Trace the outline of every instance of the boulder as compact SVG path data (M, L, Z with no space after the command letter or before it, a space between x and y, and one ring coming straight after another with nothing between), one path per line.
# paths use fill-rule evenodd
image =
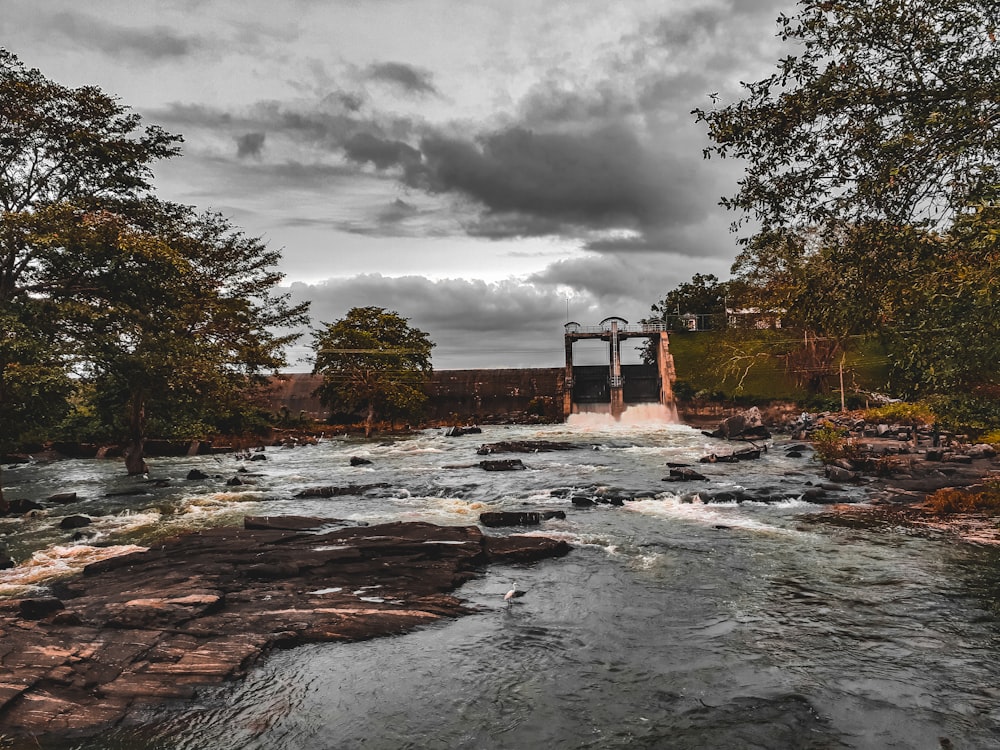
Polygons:
M541 520L541 515L537 512L506 512L485 512L480 514L479 520L482 525L493 528L507 526L525 526L538 525Z
M834 465L828 465L825 470L826 477L832 482L845 483L851 483L859 481L859 476L858 472L853 471Z
M327 486L307 488L302 490L294 496L298 498L310 498L317 497L326 498L339 496L362 495L371 490L378 489L383 489L391 486L387 483L386 482L358 485L334 486Z
M997 451L991 444L981 443L971 446L965 453L973 459L992 458L997 455Z
M447 429L443 436L450 437L458 437L470 434L482 434L482 429L476 426L464 427L454 426Z
M208 479L209 475L197 469L191 469L186 476L186 480L201 480Z
M77 502L79 499L76 492L67 492L63 493L59 493L52 495L47 498L47 501L58 504L68 504Z
M755 406L743 412L731 416L723 420L715 431L711 433L706 433L713 437L725 439L742 439L757 438L766 439L771 436L763 422L759 408Z
M368 459L356 456L351 456L349 462L351 467L352 466L372 465L372 461Z
M63 518L59 524L61 529L76 529L88 526L92 523L92 519L83 515L71 515Z
M18 498L10 501L0 502L0 515L20 515L35 510L41 510L43 506L33 501L22 498Z
M690 468L681 467L670 469L669 476L661 480L673 482L686 481L705 480L707 477Z
M479 462L479 466L486 471L511 471L524 470L526 468L520 459L501 459L499 460L487 460Z
M505 452L528 453L573 450L580 448L577 444L563 442L543 440L525 440L521 441L505 441L481 445L477 451L478 455L490 455L494 453Z

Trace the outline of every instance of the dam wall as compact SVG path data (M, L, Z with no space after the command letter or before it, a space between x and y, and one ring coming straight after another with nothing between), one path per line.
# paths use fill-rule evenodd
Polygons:
M429 421L481 422L500 421L525 415L561 421L565 378L564 368L548 368L435 370L424 388L429 398L424 412ZM291 417L304 416L315 419L326 419L330 412L313 394L322 382L322 376L303 373L281 375L272 379L268 392L259 399L259 406L278 415L284 408Z

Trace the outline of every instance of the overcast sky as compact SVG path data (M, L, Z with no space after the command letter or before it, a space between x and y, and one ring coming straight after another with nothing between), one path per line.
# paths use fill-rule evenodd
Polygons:
M734 192L739 164L701 159L706 137L689 110L737 99L740 82L767 75L778 57L775 18L793 7L789 0L274 0L0 0L0 45L65 86L97 85L152 122L184 137L183 156L155 166L160 197L222 212L242 228L282 250L285 279L296 298L312 299L314 323L334 321L355 305L376 305L396 310L435 340L435 368L559 366L563 359L562 327L568 318L588 325L614 314L636 322L672 287L699 272L726 277L736 250L719 197Z

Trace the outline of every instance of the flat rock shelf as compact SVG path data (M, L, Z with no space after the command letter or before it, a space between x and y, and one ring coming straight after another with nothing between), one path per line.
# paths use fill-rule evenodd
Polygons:
M310 524L272 519L258 528L216 528L169 539L147 551L111 558L88 566L83 574L54 585L51 596L0 602L0 734L89 733L122 719L135 704L192 697L197 687L239 677L269 650L313 642L360 640L405 632L441 618L459 616L472 611L449 592L478 575L492 562L527 562L565 555L571 547L565 542L537 536L487 536L477 527L441 526L418 521L342 528L320 533L299 528ZM328 528L333 519L314 519Z

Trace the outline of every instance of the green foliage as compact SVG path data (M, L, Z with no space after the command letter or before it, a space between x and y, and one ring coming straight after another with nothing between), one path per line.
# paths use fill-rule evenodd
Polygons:
M952 394L930 396L924 401L937 417L939 424L945 429L957 432L983 433L1000 428L1000 400L966 394Z
M680 316L687 314L700 316L700 328L704 330L725 328L725 302L729 287L727 283L719 281L715 275L695 273L690 282L682 283L666 294L662 299L651 306L652 316L643 322L663 322L668 324L670 330L680 331L687 330L687 326Z
M739 238L744 247L732 270L765 304L786 309L788 324L809 333L816 344L802 349L803 369L818 373L805 387L818 393L828 389L835 362L860 337L877 335L889 349L891 391L909 398L960 392L999 382L995 363L1000 360L1000 290L1000 207L1000 112L996 8L979 0L843 0L836 2L800 0L794 15L779 18L781 36L791 50L767 79L745 85L745 99L720 109L694 112L715 142L705 154L743 158L748 166L737 193L723 204L742 213L733 229L752 218L760 227L755 236Z
M158 433L172 437L194 437L209 430L212 423L241 412L240 405L261 374L273 371L284 362L282 348L296 336L277 334L278 329L305 322L305 306L289 306L286 295L275 295L272 289L282 276L272 269L279 256L260 241L235 230L219 214L197 214L189 208L149 200L114 206L117 210L62 207L52 215L52 231L39 241L49 250L39 273L51 283L50 297L58 305L66 325L66 335L80 358L77 370L88 376L96 388L95 405L105 424L116 425L140 454L149 414Z
M939 417L925 402L896 402L865 410L865 419L870 422L887 422L915 425L930 425L938 421Z
M694 111L715 143L704 154L745 159L747 166L738 194L722 202L758 221L765 232L780 227L883 221L903 225L944 219L983 196L997 181L997 156L1000 151L1000 121L997 96L997 18L994 4L977 0L799 0L794 16L779 16L780 36L790 49L772 75L760 81L744 83L745 99L720 109Z
M367 435L371 435L376 415L386 418L411 418L419 414L426 399L422 386L431 371L431 350L434 346L426 333L409 325L406 318L380 307L351 308L345 317L333 323L324 323L322 329L314 333L313 347L317 355L313 372L323 375L323 383L317 391L323 404L364 415Z
M857 447L849 437L847 430L828 424L824 424L811 432L809 438L813 445L816 456L824 465L841 458L850 458L857 454Z

